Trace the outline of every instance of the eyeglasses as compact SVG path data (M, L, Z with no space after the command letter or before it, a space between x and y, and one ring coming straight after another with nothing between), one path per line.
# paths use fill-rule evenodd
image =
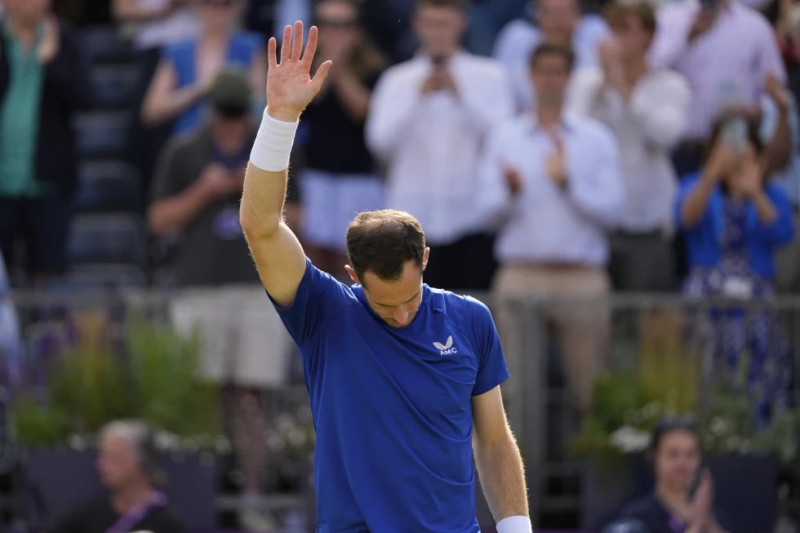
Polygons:
M357 19L317 19L316 24L319 28L340 29L351 29L356 28L360 25Z

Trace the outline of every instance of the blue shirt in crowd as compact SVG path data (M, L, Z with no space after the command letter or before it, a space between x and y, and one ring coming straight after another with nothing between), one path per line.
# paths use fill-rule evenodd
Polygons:
M292 307L277 309L287 329L300 348L317 436L315 455L315 478L317 489L318 532L417 532L477 533L479 529L475 512L475 473L472 450L472 419L471 398L489 391L509 377L495 325L488 308L476 300L423 285L421 306L409 326L393 329L370 309L360 286L348 287L308 263Z
M774 248L790 243L794 235L794 230L791 205L786 192L778 185L768 181L764 190L778 212L778 218L771 225L764 225L759 221L756 209L752 202L748 206L745 240L750 267L756 274L768 280L775 276ZM700 266L715 267L722 258L722 240L724 228L724 196L720 185L715 189L710 199L708 208L699 223L693 227L687 227L682 224L680 214L688 195L700 179L700 174L696 173L686 177L683 182L675 204L675 218L681 230L685 232L690 267Z
M177 77L177 88L189 87L196 82L197 40L192 40L164 47L163 56L173 64ZM260 35L248 32L236 32L231 37L228 48L227 61L227 66L239 66L246 70L250 68L253 58L264 46L264 42ZM174 134L183 134L194 130L203 122L205 110L203 103L196 103L177 117L173 127Z

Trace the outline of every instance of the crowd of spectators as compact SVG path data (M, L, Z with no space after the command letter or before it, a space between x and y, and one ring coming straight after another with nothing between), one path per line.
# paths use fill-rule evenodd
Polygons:
M60 284L71 271L68 249L74 195L81 189L75 115L92 107L92 73L81 49L80 27L109 17L132 51L138 76L129 106L127 155L137 170L145 205L141 211L153 249L169 249L160 261L139 264L154 287L191 289L172 309L177 323L204 319L210 331L222 300L201 292L210 287L237 285L252 288L258 281L239 227L238 204L254 128L264 108L265 40L297 17L320 27L320 60L335 60L326 88L304 115L293 160L287 216L317 266L344 280L346 226L356 212L384 207L406 210L421 220L432 254L424 279L434 287L568 301L601 300L613 291L659 292L752 299L800 289L800 238L795 238L800 192L800 9L790 0L743 1L735 0L610 0L581 5L578 0L116 0L104 16L99 2L88 0L0 0L0 250L13 285L42 289ZM774 316L733 311L711 338L715 357L735 371L737 354L751 352L751 384L765 393L757 415L768 418L772 404L788 402L790 355ZM580 413L590 408L593 377L605 362L611 317L605 305L565 305L549 308L574 402ZM237 345L243 361L218 363L234 375L245 422L239 442L256 442L263 418L249 394L271 382L275 369L257 363L256 345L286 349L267 338L280 335L274 317L265 312L258 335ZM504 336L512 376L521 352L507 332ZM497 311L501 335L514 321ZM249 470L264 469L257 455Z

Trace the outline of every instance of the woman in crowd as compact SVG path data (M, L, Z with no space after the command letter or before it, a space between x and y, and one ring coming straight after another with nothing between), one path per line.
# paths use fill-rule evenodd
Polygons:
M795 232L789 200L781 188L765 179L765 151L755 126L733 117L717 123L712 136L710 155L700 173L686 177L676 202L676 221L686 237L690 271L684 286L684 294L694 297L724 297L743 301L768 298L773 294L772 280L775 275L774 251L790 242ZM762 307L745 310L732 305L712 312L710 321L702 321L707 328L705 339L709 344L704 369L727 370L731 376L740 376L744 363L748 389L757 403L756 416L760 422L768 420L775 408L787 405L790 384L790 356L786 339L778 327L777 316Z
M319 28L319 42L318 63L332 58L333 66L323 91L309 106L304 115L306 168L300 177L303 212L302 231L308 255L318 268L344 278L347 259L344 246L347 227L355 214L362 211L378 209L383 206L383 184L374 171L375 164L364 142L364 127L372 90L385 65L383 57L366 39L361 26L357 4L352 0L322 0L316 5L314 13L315 23Z
M684 417L679 418L665 418L660 421L653 432L648 453L655 475L655 489L653 493L627 506L622 513L624 519L633 520L643 525L648 533L724 533L723 514L713 507L713 480L708 470L701 468L702 451L700 435L693 420Z
M202 100L215 76L226 66L240 66L249 72L254 95L265 94L266 68L263 39L258 35L237 30L237 25L246 0L199 0L197 8L200 27L199 38L166 47L146 95L141 111L143 123L153 126L174 120L173 134L182 134L193 130L204 120L205 110Z

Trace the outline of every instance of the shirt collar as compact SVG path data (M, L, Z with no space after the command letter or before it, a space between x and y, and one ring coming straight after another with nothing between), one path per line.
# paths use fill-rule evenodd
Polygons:
M559 121L559 128L566 133L571 133L575 127L575 117L568 113L563 112ZM525 114L525 119L528 123L529 131L534 134L544 132L534 112L529 112Z

